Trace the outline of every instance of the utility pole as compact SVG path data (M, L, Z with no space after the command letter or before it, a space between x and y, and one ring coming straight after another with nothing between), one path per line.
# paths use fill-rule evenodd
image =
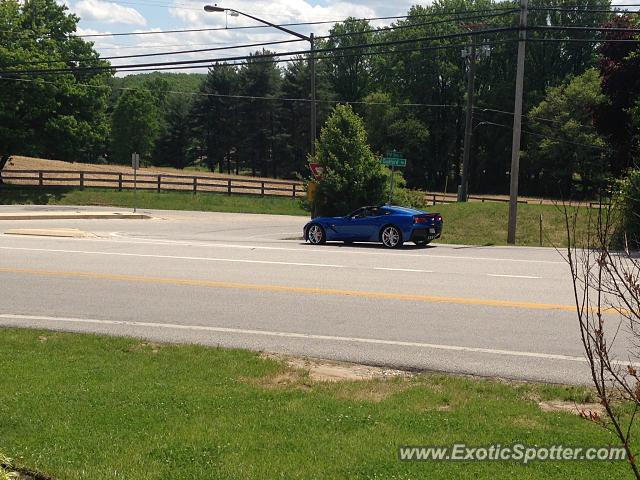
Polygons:
M311 123L310 130L310 137L311 144L310 148L311 156L315 156L315 142L317 134L317 128L316 121L317 123L316 102L316 71L315 48L315 40L314 33L310 33L309 39L310 45L310 60L311 102L310 119Z
M518 183L520 154L521 132L523 97L523 87L525 58L526 36L528 5L528 0L520 0L519 43L518 42L517 64L515 98L512 147L512 157L510 173L510 194L508 236L507 240L508 244L515 244L516 236L517 214Z
M469 50L464 49L463 53L467 58L469 63L468 70L468 85L465 130L463 157L463 162L460 189L459 187L457 202L466 202L468 195L468 188L470 168L470 153L472 137L473 119L473 110L475 102L475 81L476 59L476 36L471 34L471 45Z

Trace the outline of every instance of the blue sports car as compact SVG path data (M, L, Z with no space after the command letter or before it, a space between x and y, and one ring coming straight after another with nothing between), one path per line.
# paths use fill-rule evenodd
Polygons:
M339 217L321 217L315 218L305 225L303 233L306 241L316 245L329 241L360 242L382 242L385 247L392 248L398 248L406 241L411 241L420 246L425 246L435 239L440 238L443 222L440 213L429 213L419 210L397 206L383 205L363 207L345 216Z

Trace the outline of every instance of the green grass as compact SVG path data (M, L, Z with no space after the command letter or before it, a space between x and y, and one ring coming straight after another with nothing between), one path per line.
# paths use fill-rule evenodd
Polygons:
M445 445L462 441L469 445L524 443L542 445L605 446L616 442L611 434L595 424L568 413L540 411L535 398L557 398L580 401L591 396L585 388L521 384L430 374L395 379L317 384L305 374L250 352L206 347L147 344L140 340L3 328L0 337L0 450L22 464L62 479L315 479L555 479L627 478L626 462L539 462L525 466L510 462L406 463L396 460L398 445Z
M300 201L288 198L213 194L194 194L186 192L145 192L138 192L137 203L138 208L153 209L188 210L291 215L309 216L308 212L302 209ZM441 243L476 245L505 245L507 236L508 203L490 203L470 202L465 204L446 204L428 208L432 211L438 211L443 214L445 225ZM133 192L93 189L80 190L76 189L2 186L0 190L0 204L87 205L100 206L133 207ZM518 209L517 245L540 246L539 217L543 213L543 246L563 246L567 244L562 208L549 205L520 205ZM587 229L588 209L580 207L578 218L578 233L583 234Z
M471 202L462 204L446 204L428 208L442 213L445 222L442 236L439 242L444 243L475 245L506 245L509 207L507 203L490 203ZM543 216L542 246L567 246L567 237L564 213L562 205L533 205L523 204L518 206L518 220L516 238L517 245L528 246L540 246L540 214ZM567 209L572 215L577 213L576 238L581 242L587 230L589 222L589 215L597 215L597 211L588 209L584 207L579 208L571 207Z
M222 194L199 193L195 195L188 192L171 192L137 191L136 207L144 209L185 210L290 215L309 215L301 208L299 200L285 197L263 197L251 195L234 195L230 196ZM134 191L120 191L101 189L93 189L49 188L2 186L0 190L0 204L75 205L126 207L133 207L134 199Z

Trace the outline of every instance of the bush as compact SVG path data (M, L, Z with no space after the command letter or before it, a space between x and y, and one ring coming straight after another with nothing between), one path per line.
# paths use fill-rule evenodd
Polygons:
M424 209L427 205L424 192L412 190L406 188L406 181L400 171L394 171L394 186L393 195L391 203L394 205L419 209ZM390 170L385 168L388 179L391 173ZM387 180L387 185L389 185L389 180ZM386 196L388 199L388 190Z
M633 169L628 172L627 176L618 182L618 187L614 199L614 208L620 214L619 229L617 236L622 244L634 250L640 249L640 169Z

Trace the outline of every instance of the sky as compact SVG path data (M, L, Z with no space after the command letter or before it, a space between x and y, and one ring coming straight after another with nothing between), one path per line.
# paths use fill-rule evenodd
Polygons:
M131 32L258 25L255 21L242 17L235 17L222 13L205 13L203 7L207 1L179 0L59 0L81 19L78 26L78 35L125 32ZM285 0L254 1L249 0L218 0L218 6L239 10L276 24L338 20L351 16L360 18L405 15L413 4L428 5L432 1L400 0ZM236 30L111 37L95 37L87 38L95 43L96 50L104 57L207 48L294 39L289 35L269 27L262 29ZM246 55L258 48L244 48L230 51L131 59L116 59L110 60L113 65L158 61L185 60L201 58L219 58L227 56ZM325 35L331 27L331 23L320 25L289 27L297 32L307 35L312 32L316 35ZM309 49L307 41L267 47L272 51L303 50ZM375 26L390 24L390 20L371 23ZM189 72L206 72L206 68L197 70L183 70Z

